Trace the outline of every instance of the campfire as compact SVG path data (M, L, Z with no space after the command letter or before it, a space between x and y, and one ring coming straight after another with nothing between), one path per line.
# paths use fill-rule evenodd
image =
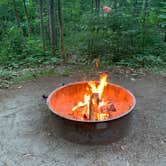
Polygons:
M103 96L104 89L107 85L108 84L107 79L108 75L106 73L102 73L100 76L100 80L99 84L93 81L89 81L88 84L87 90L83 97L84 101L79 101L76 106L75 105L72 109L72 114L75 119L86 120L106 120L111 118L111 112L115 112L116 110L116 109L114 105L111 101L111 98L107 99L106 100Z
M65 119L76 121L85 122L100 122L112 120L117 119L129 113L134 108L135 104L135 98L131 92L124 88L118 85L114 84L108 82L108 76L105 72L100 75L100 81L78 82L69 84L61 87L52 92L49 96L47 101L48 105L52 112L61 117Z

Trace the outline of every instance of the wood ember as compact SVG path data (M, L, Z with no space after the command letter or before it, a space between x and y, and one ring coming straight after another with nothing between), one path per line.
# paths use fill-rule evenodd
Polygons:
M111 101L107 101L106 104L100 107L100 111L103 112L115 112L116 110L116 109L112 102Z
M83 115L84 119L88 119L87 115L85 114Z

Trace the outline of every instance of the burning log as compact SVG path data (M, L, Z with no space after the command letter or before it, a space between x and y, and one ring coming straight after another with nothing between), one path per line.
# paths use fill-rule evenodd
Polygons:
M96 120L100 119L100 113L101 115L102 113L104 118L105 117L110 118L111 116L111 112L115 112L116 110L116 109L112 102L110 101L103 102L103 101L99 99L99 94L97 93L93 93L91 96L89 103L89 120ZM95 116L97 113L99 116Z
M97 112L98 112L98 106L100 101L99 96L99 94L97 93L93 93L91 96L89 104L89 120L95 120L94 117L94 113Z

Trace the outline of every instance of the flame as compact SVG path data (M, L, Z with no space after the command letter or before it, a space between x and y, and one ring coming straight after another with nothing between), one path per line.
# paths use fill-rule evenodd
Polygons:
M72 108L72 111L74 111L78 109L80 107L86 106L89 102L90 98L90 95L85 94L84 97L84 101L82 102L78 102L78 104Z
M92 104L95 104L97 103L94 103L94 99L92 98L91 100L92 94L98 94L98 98L100 101L98 105L97 104L96 109L99 111L94 113L94 119L99 120L104 120L108 118L109 118L110 114L106 112L100 112L100 108L105 105L105 103L102 99L103 92L105 87L106 87L108 83L107 81L108 75L106 73L102 73L100 76L100 80L99 84L95 84L97 83L93 81L90 81L88 82L89 88L87 88L87 92L84 96L83 101L78 102L77 105L72 108L72 110L73 112L81 110L81 108L83 108L82 115L83 117L86 113L86 116L89 117L90 113L90 101L92 101Z
M99 64L99 58L96 58L95 63L95 67L98 72Z
M102 73L100 76L100 82L98 86L96 86L96 83L92 81L89 81L88 84L91 88L93 94L94 93L98 93L99 95L99 99L101 99L104 89L104 88L107 84L108 82L107 81L108 75L106 73Z
M98 113L98 119L103 120L104 120L109 118L109 114L107 113Z

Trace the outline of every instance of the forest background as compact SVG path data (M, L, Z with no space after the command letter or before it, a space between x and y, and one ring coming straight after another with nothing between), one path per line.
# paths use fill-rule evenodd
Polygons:
M166 2L163 0L69 0L71 1L63 0L0 0L0 77L1 87L7 86L11 82L19 75L23 75L30 78L33 75L44 75L49 73L53 70L48 67L60 64L66 64L89 65L93 63L96 58L100 60L100 64L104 66L117 65L122 65L137 68L160 70L166 69ZM102 10L106 6L110 8L110 12L106 13ZM31 70L30 75L22 73L29 70Z

